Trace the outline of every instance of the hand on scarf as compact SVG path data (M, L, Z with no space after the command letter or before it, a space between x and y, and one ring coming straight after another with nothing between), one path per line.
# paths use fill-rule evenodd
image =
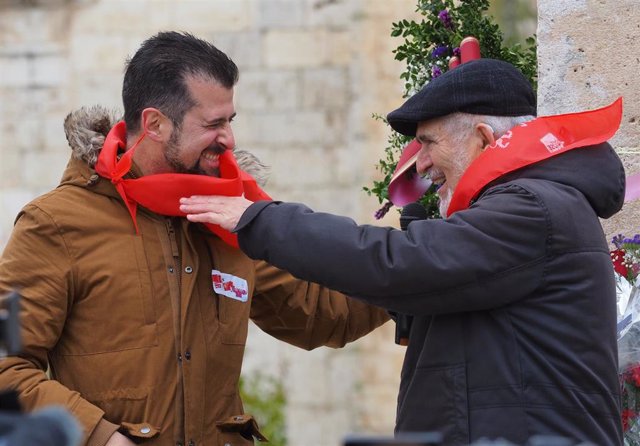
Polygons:
M253 202L248 200L243 196L238 197L232 196L191 196L190 198L180 198L180 211L186 213L188 221L213 224L219 226L226 230L231 231L236 227L242 215L245 211Z

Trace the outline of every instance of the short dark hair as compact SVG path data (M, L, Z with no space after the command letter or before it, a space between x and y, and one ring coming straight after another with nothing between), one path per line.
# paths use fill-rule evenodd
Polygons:
M190 76L211 79L229 90L237 83L239 75L237 66L228 56L213 45L188 33L172 32L161 32L144 41L133 57L127 61L123 84L122 94L124 109L124 118L129 133L134 133L139 130L142 109L154 106L172 120L173 124L180 128L185 113L197 103L189 93L185 80Z

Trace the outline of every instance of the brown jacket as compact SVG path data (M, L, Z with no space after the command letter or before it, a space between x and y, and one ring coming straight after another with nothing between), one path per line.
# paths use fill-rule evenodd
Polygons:
M26 410L60 403L73 413L83 426L87 445L102 445L117 428L134 437L149 439L149 445L244 445L253 443L237 433L223 431L216 423L244 412L237 389L250 316L261 329L280 339L308 350L323 345L339 347L364 335L388 320L385 312L313 284L299 280L263 262L255 262L199 226L178 218L169 218L138 209L139 236L135 234L132 220L112 184L96 176L91 167L114 118L98 108L74 114L64 123L74 152L59 186L25 206L17 218L15 228L0 261L0 292L16 287L22 294L21 326L23 353L0 361L0 389L16 389ZM249 301L243 302L213 292L212 269L247 280Z

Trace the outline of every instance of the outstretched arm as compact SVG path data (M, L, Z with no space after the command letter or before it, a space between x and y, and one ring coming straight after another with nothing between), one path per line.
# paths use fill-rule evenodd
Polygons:
M237 233L241 249L251 258L264 260L291 273L296 277L318 283L390 310L411 314L434 314L487 309L505 305L526 295L542 281L548 245L548 217L536 196L517 185L493 187L478 204L445 220L425 220L412 223L406 231L357 224L349 218L313 211L300 204L262 201L237 207L227 222ZM216 198L195 203L202 212L212 212L216 223L223 222L224 210L220 208L235 199ZM504 289L514 283L521 283L516 292L505 294Z

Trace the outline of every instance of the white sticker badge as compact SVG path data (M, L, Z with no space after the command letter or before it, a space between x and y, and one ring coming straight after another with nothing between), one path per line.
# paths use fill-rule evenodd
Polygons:
M216 293L245 303L248 299L248 285L246 280L236 276L218 271L213 269L211 273L213 289Z

